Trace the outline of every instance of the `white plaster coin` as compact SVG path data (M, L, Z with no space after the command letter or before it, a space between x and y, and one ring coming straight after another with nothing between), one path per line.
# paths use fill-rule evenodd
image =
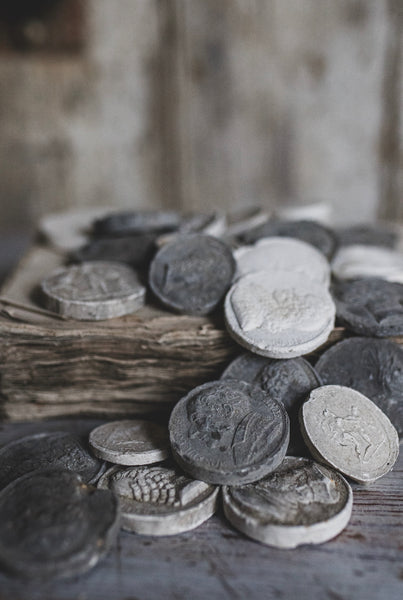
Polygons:
M102 320L133 313L143 306L145 302L145 287L141 285L135 272L126 265L110 261L92 261L74 266L59 268L41 283L41 290L44 303L48 309L65 317L81 320Z
M316 459L333 467L352 479L365 484L376 480L391 470L398 456L399 450L399 441L397 432L386 415L370 400L358 391L340 385L330 385L320 387L312 391L308 399L302 406L300 414L301 427L304 439L313 455Z
M332 262L332 270L335 276L341 279L351 279L369 277L374 277L383 279L393 282L403 283L403 253L398 251L382 247L356 244L348 246L341 247L336 254Z
M266 272L253 273L239 279L228 292L225 301L225 318L228 331L237 342L254 353L274 358L291 358L311 352L325 342L333 328L335 316L335 306L327 287L315 283L298 273L273 271L270 275Z
M324 254L310 244L294 238L280 237L274 236L261 239L253 245L241 247L234 251L234 257L236 261L236 279L250 273L261 271L289 273L297 273L316 283L328 286L330 281L330 266Z
M159 424L144 420L121 420L104 424L96 428L90 433L89 442L94 454L98 457L115 464L132 466L149 464L165 460L169 454L169 438L167 429Z
M121 527L126 530L141 534L158 536L173 535L194 529L213 515L217 507L217 497L219 488L201 481L194 480L182 474L177 468L159 465L157 466L127 467L113 467L104 474L98 483L98 488L111 490L119 497L121 512Z
M340 533L346 526L351 516L353 497L351 487L342 476L326 466L318 464L310 459L295 457L286 457L276 470L257 482L242 486L223 488L224 513L233 526L248 536L265 544L281 548L294 548L302 544L318 544L328 541Z

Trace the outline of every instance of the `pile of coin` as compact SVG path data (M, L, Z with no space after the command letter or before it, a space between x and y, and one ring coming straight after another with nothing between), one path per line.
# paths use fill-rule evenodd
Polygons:
M374 481L392 469L399 452L399 436L403 436L403 349L394 342L380 338L403 334L403 295L401 255L391 248L394 234L368 227L336 233L316 223L247 219L228 228L217 215L180 217L174 212L138 212L105 216L93 225L94 240L71 256L76 263L53 273L40 285L45 306L71 319L100 320L134 312L145 303L147 282L153 299L175 313L203 315L223 308L227 330L245 351L227 367L219 380L206 382L177 401L167 428L148 421L117 421L93 430L88 441L96 458L64 433L22 439L0 450L2 473L0 481L0 563L9 571L24 577L64 576L83 572L95 564L110 546L118 527L146 535L174 535L198 526L215 513L221 497L225 516L235 528L263 543L282 548L325 542L341 532L350 518L354 496L347 479L363 483ZM364 244L369 251L382 256L368 275L368 263L362 269L342 269L344 250ZM310 354L326 341L336 320L361 337L346 338L323 353L315 365ZM391 256L390 269L384 269L385 251ZM67 541L57 552L54 547L61 537ZM331 281L331 256L337 277ZM44 543L36 549L33 541L39 536ZM49 492L57 485L58 494Z

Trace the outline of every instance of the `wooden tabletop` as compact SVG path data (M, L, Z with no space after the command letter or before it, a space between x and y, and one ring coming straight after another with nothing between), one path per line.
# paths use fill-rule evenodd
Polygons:
M366 600L401 600L403 596L403 455L399 459L392 472L369 486L354 485L354 506L351 520L346 529L335 539L322 545L301 547L294 550L278 550L253 541L238 533L226 522L221 512L192 532L172 537L156 538L121 532L115 545L106 558L88 574L69 580L40 583L25 583L0 574L0 600L107 600L232 599L249 600L253 599ZM69 419L38 423L1 424L0 429L0 445L24 435L41 431L57 430L72 431L84 437L101 421Z

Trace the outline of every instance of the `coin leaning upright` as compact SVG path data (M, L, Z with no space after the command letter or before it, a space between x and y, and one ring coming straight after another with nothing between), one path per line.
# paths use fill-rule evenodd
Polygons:
M172 412L169 423L170 440L174 459L184 470L195 478L214 484L238 485L255 481L275 469L285 456L289 440L289 418L283 406L260 388L239 380L221 380L207 383L196 388L178 402Z
M41 290L44 303L48 309L69 318L80 320L102 320L122 316L134 312L143 306L145 302L145 288L141 285L135 272L127 266L116 262L94 261L58 269L41 282Z

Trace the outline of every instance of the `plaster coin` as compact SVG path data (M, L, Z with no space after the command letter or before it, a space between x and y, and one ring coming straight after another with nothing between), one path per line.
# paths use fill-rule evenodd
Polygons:
M258 375L262 369L270 359L248 352L246 352L235 358L226 368L222 374L220 379L238 379L250 383L254 383Z
M143 465L158 462L167 458L169 453L169 442L167 429L160 425L146 420L121 420L104 424L96 428L90 433L89 442L95 455L104 460L121 465Z
M118 503L113 493L94 489L84 484L78 475L65 470L46 470L21 477L10 484L0 492L0 565L10 573L25 579L42 579L46 581L53 577L69 577L78 575L89 570L104 556L115 539L119 528L119 512Z
M403 283L403 253L385 248L361 245L352 245L339 248L331 264L333 273L338 279L355 279L367 277L381 278L392 282Z
M113 261L128 264L134 268L148 268L149 263L155 251L155 245L156 235L152 234L143 234L139 235L113 238L102 238L94 239L71 254L70 258L73 262L102 261Z
M328 262L322 253L311 245L297 239L281 237L263 238L252 246L241 247L233 252L236 262L236 278L258 271L279 272L284 274L293 273L299 274L308 280L326 286L330 283L330 268Z
M66 317L81 320L101 320L120 316L134 312L143 306L145 302L145 288L141 285L135 272L128 266L114 262L95 261L58 269L41 283L41 289L46 308Z
M62 432L40 433L24 437L11 442L0 449L0 490L10 483L23 475L46 468L64 468L79 474L86 483L95 483L104 469L103 463L89 454L77 438L68 433Z
M336 234L338 246L359 245L369 245L393 249L396 245L398 236L396 231L386 225L378 226L363 224L337 230Z
M138 211L126 211L111 213L93 222L93 234L103 236L115 236L147 233L168 231L172 231L176 229L180 226L181 218L177 212L173 211L136 210Z
M328 541L337 535L346 527L351 515L353 500L351 488L344 478L333 470L306 458L286 457L276 471L256 482L244 486L223 488L224 513L234 527L253 539L269 545L281 548L294 548L302 544L318 544Z
M119 498L121 509L121 527L126 530L145 535L153 535L158 536L173 535L194 529L213 515L217 506L218 487L210 485L204 482L191 479L179 472L178 468L162 465L124 468L114 467L108 470L98 483L98 488L112 490Z
M331 258L334 252L336 245L336 239L332 231L326 227L314 221L299 221L271 220L242 235L242 241L246 244L252 244L260 239L274 236L295 238L312 245L324 254L327 259Z
M312 391L309 398L302 406L300 415L302 432L305 440L314 458L335 468L352 479L362 483L369 483L381 477L391 470L398 456L399 444L397 432L386 415L369 399L357 391L347 387L336 385L327 385Z
M234 271L235 265L231 250L221 241L213 237L201 235L190 235L180 237L171 243L167 244L160 249L151 263L149 275L149 281L152 291L163 304L172 310L185 314L203 315L209 313L218 305L231 283Z
M222 380L208 383L196 388L178 402L172 412L169 424L170 438L173 455L178 464L188 473L194 477L210 483L237 485L257 480L276 468L285 455L289 440L289 419L283 406L271 398L259 387L237 380Z
M334 384L350 387L362 393L375 403L388 417L398 432L401 441L403 438L403 348L392 341L369 338L354 337L342 341L329 348L320 358L315 367L324 384Z
M338 320L349 329L358 334L379 337L387 337L403 335L403 285L396 283L374 278L367 278L358 280L336 281L332 287L332 294L336 304L336 312Z
M310 220L327 225L333 221L332 210L330 203L323 200L303 200L299 199L297 200L281 202L275 208L275 216L280 219L295 220Z
M314 350L326 341L334 326L335 308L333 301L326 287L315 283L298 273L274 271L269 274L264 272L253 273L239 279L231 288L227 294L224 307L227 329L237 342L254 353L274 358L291 358L303 355Z

